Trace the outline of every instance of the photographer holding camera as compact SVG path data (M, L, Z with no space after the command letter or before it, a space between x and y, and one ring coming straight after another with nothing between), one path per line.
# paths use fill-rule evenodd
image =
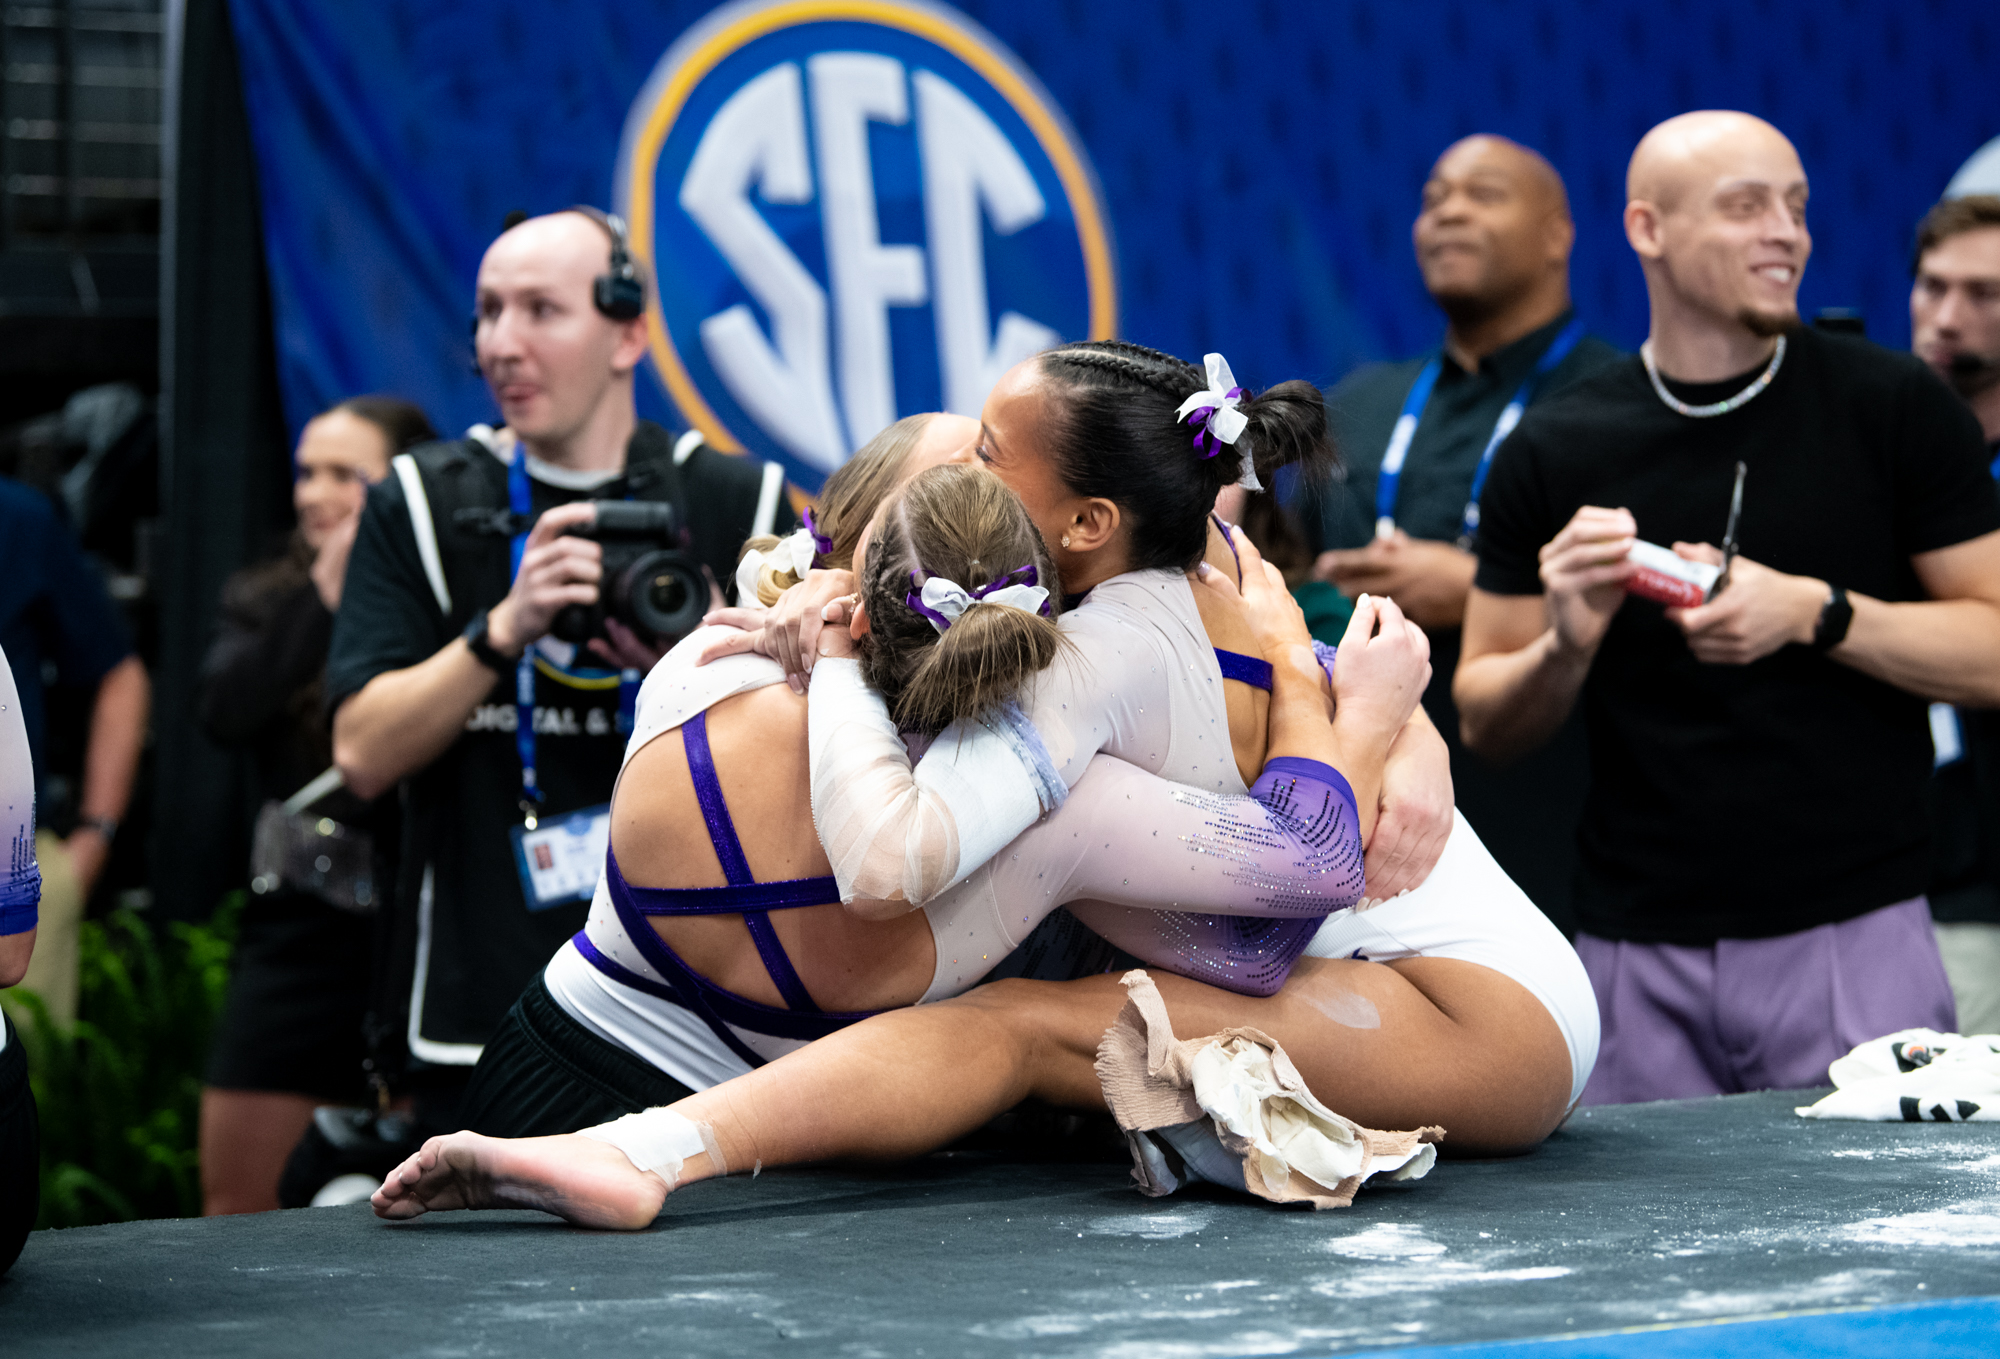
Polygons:
M394 972L380 991L396 1001L377 1021L406 1035L417 1122L453 1126L451 1107L486 1038L530 978L584 921L606 834L606 811L642 673L709 609L747 537L792 526L778 468L727 455L636 418L633 375L646 350L644 283L628 253L622 222L589 208L578 208L510 224L487 251L478 274L474 350L507 428L419 448L394 460L392 475L372 490L358 530L326 671L335 761L349 788L366 799L405 784Z

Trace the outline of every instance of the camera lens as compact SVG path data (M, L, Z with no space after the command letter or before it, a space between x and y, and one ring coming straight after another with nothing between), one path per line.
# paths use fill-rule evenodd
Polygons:
M697 628L706 609L708 593L698 566L682 552L656 551L645 554L628 568L620 602L630 614L626 621L642 633L658 640L676 640Z
M689 594L685 578L671 572L658 572L646 586L647 608L659 614L676 614L685 608Z

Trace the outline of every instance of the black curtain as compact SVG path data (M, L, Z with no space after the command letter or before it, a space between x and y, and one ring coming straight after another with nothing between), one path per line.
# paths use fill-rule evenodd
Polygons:
M161 329L163 558L158 581L162 644L155 693L157 797L152 879L156 912L171 919L204 919L223 894L246 881L250 786L245 762L209 742L194 723L201 661L213 631L220 587L231 572L270 552L291 520L289 443L279 401L271 313L248 123L226 0L175 0L181 41L168 47L179 97L167 133L175 150L163 236Z

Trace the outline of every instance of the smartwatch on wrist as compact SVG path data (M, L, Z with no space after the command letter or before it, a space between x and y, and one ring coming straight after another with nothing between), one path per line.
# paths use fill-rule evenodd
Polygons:
M1813 650L1823 653L1840 644L1847 634L1853 618L1853 610L1845 589L1833 584L1821 609L1810 646Z
M464 640L475 658L482 664L497 674L504 676L513 673L518 661L502 654L491 645L488 635L489 627L488 613L483 611L475 615L462 634Z

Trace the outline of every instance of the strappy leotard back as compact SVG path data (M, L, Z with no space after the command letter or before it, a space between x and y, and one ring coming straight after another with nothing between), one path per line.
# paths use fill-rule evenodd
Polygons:
M1215 647L1214 652L1224 678L1236 680L1268 692L1273 689L1273 670L1271 664L1264 659ZM1242 574L1240 554L1228 532L1228 527L1217 515L1211 514L1211 519L1222 532L1224 539L1237 563L1239 582Z
M729 885L720 887L663 889L633 886L625 880L612 852L607 849L606 886L620 921L635 947L669 984L664 986L632 972L598 950L582 930L573 937L578 951L598 970L625 985L687 1008L702 1018L733 1051L756 1066L764 1061L732 1032L730 1025L778 1037L815 1040L874 1012L825 1012L812 999L772 927L768 912L838 902L841 893L832 875L761 883L754 879L733 825L707 741L705 710L681 725L690 773L714 850ZM721 988L689 967L649 925L646 916L741 914L767 971L789 1009L765 1005Z

